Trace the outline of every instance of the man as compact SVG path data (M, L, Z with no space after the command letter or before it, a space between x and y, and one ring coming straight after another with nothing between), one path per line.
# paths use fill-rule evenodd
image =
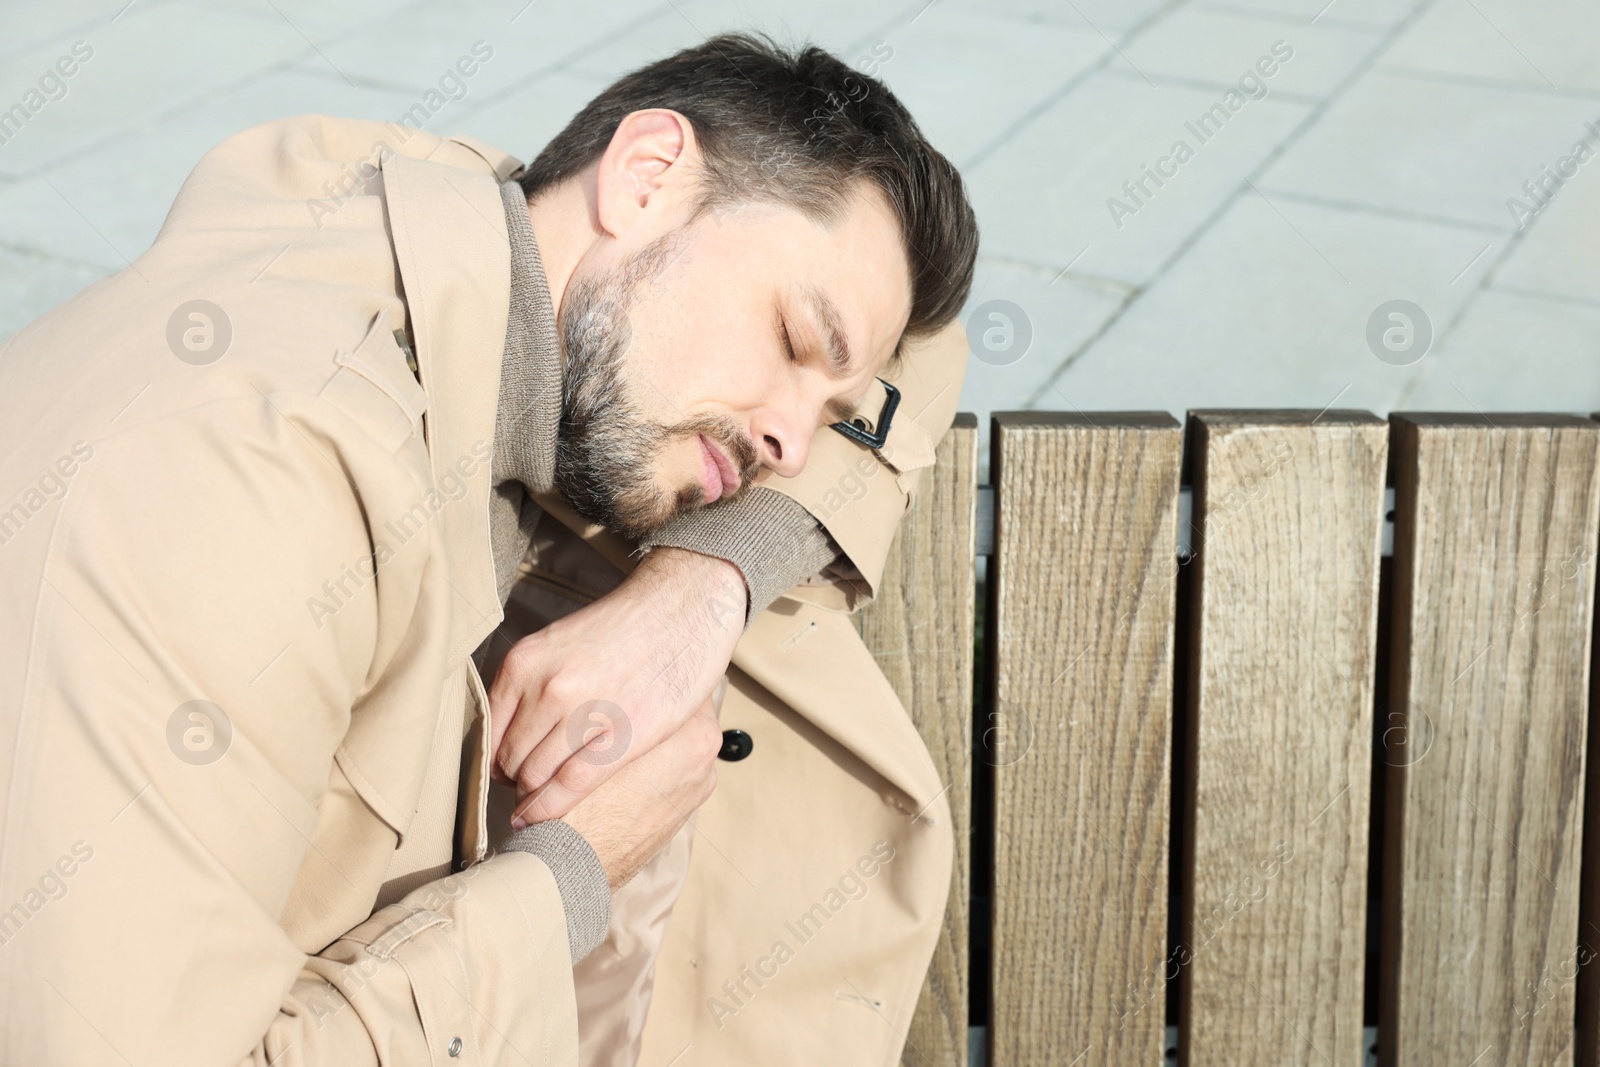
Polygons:
M705 1032L706 1062L742 1062L765 1038L711 1041L751 1005L750 980L730 974L731 1003L704 1004L671 937L718 956L743 945L698 928L720 887L681 827L711 793L722 737L713 690L731 676L723 709L768 749L769 821L805 817L791 798L821 782L815 838L747 864L775 902L791 866L841 846L864 855L848 886L884 885L876 907L812 915L805 961L785 963L802 991L808 966L845 981L841 928L865 915L890 936L896 990L862 1062L891 1062L925 965L948 874L948 835L927 758L840 611L864 599L960 384L949 326L969 289L977 233L958 178L884 87L813 48L791 55L748 37L721 37L627 76L600 96L527 168L489 146L382 125L311 117L269 124L230 138L200 161L149 252L14 337L0 360L4 484L17 487L0 521L0 677L6 679L0 853L0 1030L8 1063L577 1063L578 1000L585 1000L584 1062L624 1062L653 1043ZM505 653L493 637L520 576L540 568L552 515L630 575ZM901 812L882 840L851 841L850 812L870 793ZM775 632L807 616L811 657L774 664ZM815 693L821 666L862 701L843 718ZM871 486L846 508L805 480L849 475ZM899 382L908 407L882 436L884 377ZM472 654L506 661L485 693ZM823 428L848 417L876 449ZM738 935L768 937L758 907ZM511 801L490 817L491 777Z

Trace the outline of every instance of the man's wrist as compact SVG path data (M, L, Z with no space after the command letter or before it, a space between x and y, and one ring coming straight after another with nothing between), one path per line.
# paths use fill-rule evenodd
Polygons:
M712 609L713 618L731 629L742 630L746 618L750 594L747 579L738 566L727 559L674 545L656 545L649 547L638 568L648 570L647 578L682 583L686 588L704 592Z
M797 501L774 489L757 485L744 495L681 515L644 542L647 548L670 546L685 549L730 562L745 577L747 589L746 623L799 581L821 571L839 555L839 550L817 519Z

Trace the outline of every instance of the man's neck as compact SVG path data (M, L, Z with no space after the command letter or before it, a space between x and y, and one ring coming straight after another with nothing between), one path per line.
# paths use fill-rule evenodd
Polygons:
M557 310L558 319L565 291L581 260L600 232L596 224L595 184L586 173L562 182L538 196L529 206L530 221L540 252L553 307Z

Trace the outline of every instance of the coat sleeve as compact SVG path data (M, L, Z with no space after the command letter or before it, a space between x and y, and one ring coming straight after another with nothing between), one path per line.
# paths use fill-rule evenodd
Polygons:
M506 852L458 874L426 884L357 927L317 955L307 957L258 1044L243 1062L255 1067L350 1064L576 1064L575 1008L563 1005L573 992L565 923L550 921L561 914L560 898L549 868L527 853Z
M355 798L335 791L352 721L387 699L383 728L437 719L448 580L430 569L430 525L415 526L383 569L372 570L374 534L392 517L412 515L427 491L383 448L351 431L342 413L312 397L262 393L241 383L239 393L90 441L33 578L2 558L3 594L35 599L31 663L19 688L16 761L25 771L10 782L0 892L28 902L44 871L49 891L5 935L0 982L0 1062L155 1065L576 1064L575 1012L565 916L551 869L531 854L502 854L460 874L423 883L393 905L371 912L398 837ZM329 812L341 802L379 831L328 838ZM312 936L285 911L322 916ZM306 901L304 883L334 887ZM157 387L140 399L162 403Z

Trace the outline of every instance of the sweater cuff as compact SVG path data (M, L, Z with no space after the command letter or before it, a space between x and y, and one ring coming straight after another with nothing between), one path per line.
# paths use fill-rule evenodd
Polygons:
M542 860L552 873L563 904L572 963L576 964L604 940L609 929L611 910L611 892L605 871L593 849L581 833L562 820L558 819L530 825L512 834L504 843L504 850L527 852Z
M729 561L742 572L749 590L746 625L791 587L822 570L840 554L837 546L805 507L785 494L763 486L753 487L740 497L697 509L673 520L641 544L642 550L662 546L682 548Z

